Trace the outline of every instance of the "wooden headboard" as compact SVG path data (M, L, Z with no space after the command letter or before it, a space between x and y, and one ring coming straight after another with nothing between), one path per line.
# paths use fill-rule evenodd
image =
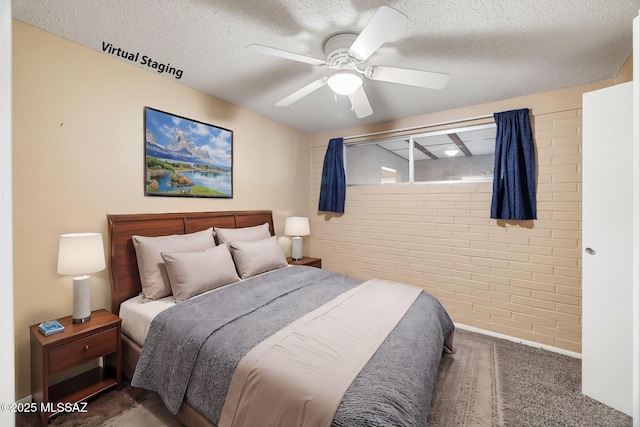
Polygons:
M118 314L122 302L137 295L141 292L141 285L135 251L132 240L132 235L151 236L157 236L192 233L212 227L225 228L239 228L260 225L268 222L271 235L275 235L272 213L270 210L256 210L254 211L197 212L181 213L141 214L107 215L109 243L109 262L112 296L111 312Z

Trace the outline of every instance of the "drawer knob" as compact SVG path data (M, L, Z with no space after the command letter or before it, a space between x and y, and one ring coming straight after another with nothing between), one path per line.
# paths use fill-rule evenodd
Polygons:
M86 345L85 344L84 351L86 351L90 348L88 347L90 346Z

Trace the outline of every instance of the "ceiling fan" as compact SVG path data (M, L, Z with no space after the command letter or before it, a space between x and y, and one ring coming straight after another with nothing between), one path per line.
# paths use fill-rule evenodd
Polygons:
M324 41L323 49L327 57L323 60L308 56L258 44L250 44L247 48L269 55L328 68L336 73L323 77L312 82L277 102L276 106L286 107L328 84L336 94L347 95L357 117L362 118L371 115L373 111L362 85L362 75L371 80L382 81L433 89L442 89L450 79L448 74L392 67L371 65L364 68L360 67L374 52L388 40L396 36L402 30L408 19L404 14L390 7L383 6L378 9L359 35L348 33L340 33L331 36Z

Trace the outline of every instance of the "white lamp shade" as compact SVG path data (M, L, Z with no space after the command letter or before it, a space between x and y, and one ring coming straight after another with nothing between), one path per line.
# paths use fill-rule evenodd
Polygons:
M362 84L362 78L356 74L348 73L337 73L333 75L328 78L327 83L334 92L340 95L349 95L355 92Z
M286 221L284 234L291 236L305 236L310 234L309 222L307 217L287 217Z
M102 235L99 233L72 233L60 235L57 272L62 275L81 275L100 271L106 268L104 249Z

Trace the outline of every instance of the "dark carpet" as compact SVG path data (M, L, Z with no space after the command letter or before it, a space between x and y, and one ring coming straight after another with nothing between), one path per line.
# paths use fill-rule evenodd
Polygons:
M488 426L539 427L550 426L595 427L632 426L632 418L581 394L581 361L572 357L480 334L458 329L455 336L455 353L443 355L438 378L431 405L428 426ZM63 414L54 418L50 425L67 427L88 426L116 427L121 426L171 426L180 425L164 407L155 394L131 387L127 384L121 391L111 391L91 401L87 407L87 413ZM17 414L15 423L18 427L39 425L37 414Z

